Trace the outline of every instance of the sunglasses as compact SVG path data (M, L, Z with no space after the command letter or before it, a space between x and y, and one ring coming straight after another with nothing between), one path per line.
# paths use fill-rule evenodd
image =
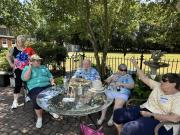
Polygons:
M118 70L126 72L128 70L126 69L120 69Z

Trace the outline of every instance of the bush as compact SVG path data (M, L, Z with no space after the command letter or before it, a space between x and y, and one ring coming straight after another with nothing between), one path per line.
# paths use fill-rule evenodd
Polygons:
M63 76L59 77L58 77L54 79L56 84L56 85L60 85L63 84Z
M54 69L55 70L51 70L52 75L56 78L57 77L66 75L65 74L65 69L62 67L58 67L58 70Z
M11 71L11 68L7 60L6 59L6 55L8 51L7 49L4 49L0 51L0 71Z
M111 75L112 75L113 72L110 66L105 66L105 72L104 77L101 77L101 80L105 80L106 79ZM93 63L92 62L92 67L96 69L97 71L97 68L95 64Z
M67 51L65 47L57 45L52 43L46 42L36 42L30 46L34 49L35 49L36 53L38 53L44 60L42 61L46 64L49 64L54 62L58 64L60 64L60 62L65 61L67 56Z
M66 57L68 56L66 48L62 46L48 42L36 42L30 46L35 50L35 52L43 58L42 64L46 65L47 64L52 66L52 71L51 71L55 77L57 76L64 75L65 73L65 67L63 67L64 65L65 60L66 62ZM63 62L63 66L60 65L62 65L61 63Z
M148 98L149 95L151 91L149 87L140 80L137 78L135 80L135 87L132 92L132 97L140 99L144 99Z
M145 84L140 80L139 81L138 77L136 77L135 82L135 87L133 91L132 92L132 96L136 98L143 99L144 99L148 98L152 90L151 91L150 87ZM161 79L161 75L157 75L159 76L156 76L155 81L158 81L158 83ZM149 75L148 75L149 77L151 76Z

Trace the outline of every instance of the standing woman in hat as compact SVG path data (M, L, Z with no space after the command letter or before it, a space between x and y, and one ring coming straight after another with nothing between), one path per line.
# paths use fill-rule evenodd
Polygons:
M21 74L24 67L29 64L29 60L30 56L34 54L35 53L33 49L30 47L26 47L25 44L26 39L25 38L23 35L19 35L18 37L17 35L17 42L15 47L11 48L9 52L7 53L6 57L11 67L13 68L15 81L14 98L13 104L12 104L11 108L14 109L12 108L17 108L18 104L18 99L19 95L22 85Z
M29 93L28 94L32 100L33 104L33 108L35 109L35 112L37 116L36 128L41 128L42 126L42 111L43 111L38 105L36 101L36 98L39 93L45 89L52 86L53 85L55 85L53 77L49 70L43 65L41 65L41 58L36 54L35 54L31 56L29 66L26 66L23 70L21 77L23 81L26 81L28 89L29 89ZM58 115L54 113L50 113L54 118L58 118L59 117Z
M129 90L134 88L134 81L131 76L132 75L127 74L127 66L124 64L120 64L118 67L118 72L110 76L105 82L109 84L108 88L109 89L105 92L108 98L115 99L114 107L113 110L116 110L118 108L122 108L124 104L128 99L131 93L131 91ZM98 125L101 125L103 122L104 121L107 109L103 109L105 110L102 110L102 113L100 118L97 122ZM112 126L113 124L113 113L112 115L107 124L109 125L107 126Z

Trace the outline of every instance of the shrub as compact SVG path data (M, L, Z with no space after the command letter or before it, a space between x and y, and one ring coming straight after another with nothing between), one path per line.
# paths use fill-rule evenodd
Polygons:
M151 91L149 87L140 80L137 78L135 80L135 87L132 92L132 97L139 98L140 99L144 99L148 98L149 95Z
M11 68L7 60L6 59L6 55L8 51L7 49L4 49L0 51L0 71L10 71L11 69Z
M56 84L56 85L60 85L63 84L63 76L59 77L58 77L54 79Z
M106 79L111 75L112 75L113 72L110 66L105 66L105 72L104 77L101 77L101 80L105 80ZM93 63L92 64L92 68L93 66L96 70L97 69L96 65Z
M48 42L36 42L30 46L33 48L34 48L37 53L45 60L42 61L46 64L49 63L47 64L55 62L58 64L63 61L65 61L65 60L67 56L67 51L65 47L61 46Z
M136 77L135 82L135 87L133 91L132 92L132 96L136 98L143 99L144 99L148 98L151 92L151 91L150 87L145 84L140 80L139 81L138 77ZM161 75L157 75L159 76L156 76L155 81L158 81L159 82L161 78ZM149 74L148 76L150 76Z

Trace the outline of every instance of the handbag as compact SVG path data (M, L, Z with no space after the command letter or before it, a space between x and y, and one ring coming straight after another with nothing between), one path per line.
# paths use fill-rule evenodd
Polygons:
M83 135L104 135L104 134L102 130L102 126L98 129L94 129L92 126L92 124L89 125L82 123L80 125L80 134Z

